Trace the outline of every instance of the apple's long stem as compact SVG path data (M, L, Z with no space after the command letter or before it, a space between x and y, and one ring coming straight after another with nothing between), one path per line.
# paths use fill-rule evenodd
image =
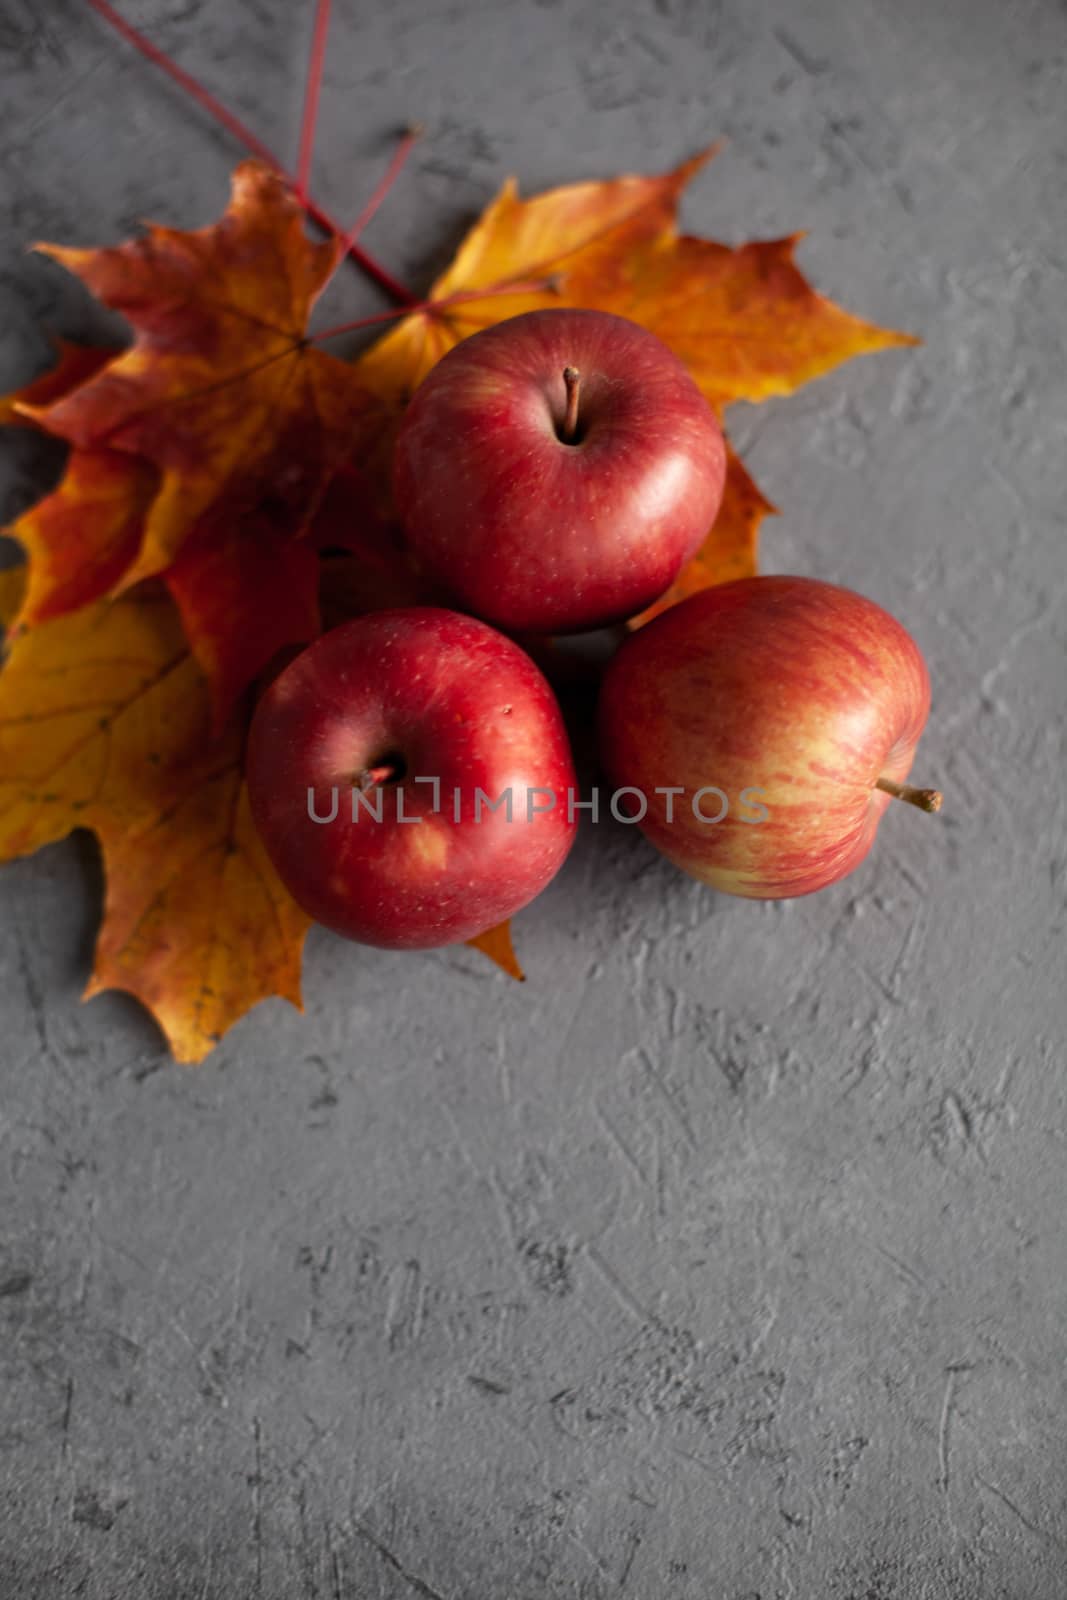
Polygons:
M875 786L895 798L910 804L928 813L934 813L940 810L943 802L943 796L939 791L931 789L919 789L906 784L900 784L886 777L879 777Z
M566 442L573 442L577 430L580 387L580 371L576 367L568 366L564 369L563 375L566 391L566 410L563 425L562 439Z

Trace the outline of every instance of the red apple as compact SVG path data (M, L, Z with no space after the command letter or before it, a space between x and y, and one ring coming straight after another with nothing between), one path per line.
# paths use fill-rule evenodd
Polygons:
M641 825L650 841L681 869L718 889L753 898L789 897L813 892L847 875L865 858L885 809L894 795L932 811L940 806L940 794L903 785L930 708L929 679L920 650L902 626L876 604L850 591L804 577L772 576L739 580L693 595L631 636L610 664L602 687L599 736L603 763L614 784L639 789L649 804ZM673 786L685 792L669 796L654 791Z
M589 631L639 612L665 591L706 537L720 505L725 473L725 449L718 421L683 366L656 337L625 319L593 310L547 310L516 317L473 335L446 355L417 390L402 425L395 456L395 494L409 542L432 578L447 586L466 608L510 630L536 632Z
M352 939L389 948L424 948L464 941L511 916L541 892L562 865L573 840L576 820L567 800L575 781L569 745L557 703L545 679L520 647L481 622L444 609L417 607L375 613L341 625L305 649L272 683L257 706L250 734L246 770L253 816L277 872L298 903L316 920Z

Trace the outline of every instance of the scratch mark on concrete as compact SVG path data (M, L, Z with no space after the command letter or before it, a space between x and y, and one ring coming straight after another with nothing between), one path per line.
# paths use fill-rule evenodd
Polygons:
M217 1399L222 1408L228 1407L229 1401L218 1379L213 1375L204 1359L203 1355L177 1317L173 1312L167 1312L164 1317L168 1325L178 1336L192 1355L203 1381L202 1393L209 1398ZM119 1254L129 1254L120 1250Z
M641 1538L640 1533L635 1530L632 1536L629 1548L619 1580L618 1588L622 1590L626 1585Z
M997 1498L1031 1533L1061 1550L1067 1550L1067 1545L1053 1533L1033 1521L1012 1499L993 1483L976 1474L977 1481Z
M971 1369L971 1363L962 1362L950 1364L946 1369L946 1380L939 1421L938 1444L939 1470L939 1486L943 1494L947 1495L950 1482L950 1427L955 1398L955 1392L959 1374Z
M647 1076L656 1088L690 1146L695 1149L697 1145L697 1140L688 1116L657 1070L648 1052L642 1049L638 1055Z
M943 1096L943 1108L957 1138L964 1144L970 1144L972 1135L972 1121L958 1096L951 1089Z
M205 1553L205 1561L204 1582L200 1592L200 1600L207 1600L211 1591L211 1584L213 1573L213 1563L214 1559L212 1550L209 1546Z
M481 1391L496 1396L505 1396L511 1393L509 1386L477 1374L467 1374L467 1380L472 1386Z
M51 98L42 113L32 120L24 131L23 137L28 140L38 133L39 129L51 118L60 107L81 89L84 83L99 71L107 57L102 55L70 82L66 88Z
M86 1305L94 1264L94 1240L98 1197L94 1194L89 1199L87 1210L86 1242L75 1299L76 1305L82 1310Z
M446 1600L442 1593L407 1568L389 1547L374 1533L359 1522L355 1522L353 1526L357 1534L373 1548L390 1569L396 1573L415 1592L423 1596L425 1600Z
M907 1281L925 1291L928 1287L920 1274L903 1260L881 1245L876 1243L875 1248L884 1258L888 1260Z
M815 77L821 75L826 69L826 62L809 55L784 28L777 27L772 30L774 36L785 51L801 68L808 76Z
M637 1157L598 1103L594 1098L592 1103L595 1116L641 1182L647 1186L649 1179Z
M330 1567L330 1575L332 1580L333 1600L343 1600L343 1575L339 1556L332 1540L329 1522L327 1522L325 1528L325 1541Z
M718 1481L721 1475L719 1471L711 1464L697 1456L692 1454L677 1446L671 1446L671 1453L680 1458L696 1466L701 1472Z
M643 1325L654 1323L658 1320L647 1308L642 1305L603 1258L595 1247L586 1245L585 1253L591 1264L608 1287L617 1301Z
M262 1560L262 1507L261 1492L262 1482L261 1425L259 1417L255 1415L253 1419L254 1471L249 1480L252 1499L253 1535L255 1546L256 1568L256 1596L262 1596L263 1571Z
M397 1277L390 1295L386 1321L387 1338L390 1349L397 1349L415 1344L421 1334L424 1305L424 1298L420 1263L415 1259L410 1259Z
M580 1533L569 1527L566 1531L566 1538L576 1546L593 1566L603 1577L607 1578L609 1574L604 1562L587 1543Z
M30 1008L39 1049L44 1056L51 1056L51 1046L47 1031L44 997L33 970L24 938L16 922L14 933L19 973Z

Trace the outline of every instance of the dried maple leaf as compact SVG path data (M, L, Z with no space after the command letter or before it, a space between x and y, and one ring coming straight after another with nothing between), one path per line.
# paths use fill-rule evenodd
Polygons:
M59 359L55 366L17 391L0 398L0 426L41 427L41 423L21 408L48 406L97 374L116 352L107 349L85 346L59 338L54 343Z
M916 340L859 320L812 290L791 259L799 237L732 247L680 234L675 217L683 189L714 152L708 150L659 178L633 177L563 186L523 202L511 179L468 234L449 269L434 283L427 304L411 313L358 363L367 386L377 395L411 394L442 354L479 329L531 309L563 305L593 307L629 317L657 334L684 360L711 402L720 408L734 399L755 401L791 391L852 356Z
M12 627L41 621L94 600L118 582L137 554L148 508L158 485L158 473L148 464L115 450L72 451L59 487L23 514L6 532L21 542L31 560L27 578L20 581L21 600L18 617L6 619ZM0 401L0 426L43 429L38 414L98 374L119 353L110 349L85 346L56 339L57 365Z
M24 566L19 565L0 569L0 630L7 631L20 608L24 592L26 579L26 571Z
M704 395L720 414L728 404L742 400L756 403L792 392L852 357L918 341L911 336L877 327L841 309L811 288L792 258L801 235L733 247L683 235L671 224L657 238L640 241L624 256L599 249L586 255L567 276L566 293L578 304L595 305L638 322L662 339L685 363Z
M511 936L511 921L509 920L467 941L469 947L479 950L511 977L520 982L525 981L525 975L516 957Z
M305 539L294 539L270 519L251 513L227 527L200 526L164 576L198 663L210 680L213 705L212 732L219 734L244 690L286 647L302 647L321 632L319 604L320 563L315 545Z
M260 998L276 993L300 1006L300 952L308 921L277 879L251 822L241 769L242 737L236 729L219 742L210 738L207 686L187 647L173 605L158 586L149 586L111 602L100 602L16 636L0 679L0 860L24 855L85 825L100 838L107 876L106 910L88 995L115 986L137 995L156 1015L178 1060L200 1061L229 1026ZM5 573L0 598L9 617L17 607L20 576Z
M95 601L119 583L139 551L148 510L158 490L159 474L151 464L116 450L72 450L64 476L56 490L25 512L8 530L23 546L29 559L28 577L16 626L37 623Z
M568 291L569 278L587 251L610 259L650 242L670 228L684 187L715 152L710 148L660 177L629 176L562 186L526 201L519 198L516 181L510 178L465 238L448 270L434 282L425 307L410 314L365 355L358 365L367 387L378 396L407 399L439 359L457 343L482 328L530 310L572 303Z
M80 277L104 303L123 314L135 328L135 343L89 380L45 404L20 403L19 410L82 451L124 452L152 464L160 474L159 490L148 510L137 547L117 578L105 562L111 592L180 565L172 585L193 650L212 678L219 721L279 646L313 637L316 554L312 542L302 538L331 479L354 449L367 402L355 368L312 347L306 337L307 316L340 259L339 242L313 243L305 234L303 209L282 178L251 161L235 172L231 205L219 223L192 233L154 227L135 242L97 251L39 247ZM288 540L283 582L248 583L255 562L266 566ZM242 607L226 613L228 638L220 638L219 587ZM34 583L43 615L53 613L47 574Z

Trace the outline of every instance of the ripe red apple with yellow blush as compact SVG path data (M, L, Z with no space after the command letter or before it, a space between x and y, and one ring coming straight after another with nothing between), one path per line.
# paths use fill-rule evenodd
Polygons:
M557 703L541 672L518 646L479 620L431 606L377 612L341 625L311 644L276 677L255 709L245 765L253 817L272 861L289 892L311 917L349 938L388 948L427 948L466 940L507 919L534 898L560 869L573 841L576 824L566 798L576 783L569 744Z
M752 898L792 897L819 890L850 873L867 856L883 813L894 796L930 812L940 807L941 794L905 784L931 704L928 674L919 648L901 625L878 605L850 591L804 577L769 576L744 579L703 591L663 613L627 640L607 668L598 710L602 762L616 787L637 787L649 800L641 827L652 843L680 868L717 889Z
M598 311L561 309L528 313L479 332L449 351L415 392L397 440L394 475L396 499L409 543L432 578L446 586L465 608L511 631L560 633L595 629L640 612L667 589L710 531L722 498L726 459L722 434L714 414L679 360L656 337L626 319Z

